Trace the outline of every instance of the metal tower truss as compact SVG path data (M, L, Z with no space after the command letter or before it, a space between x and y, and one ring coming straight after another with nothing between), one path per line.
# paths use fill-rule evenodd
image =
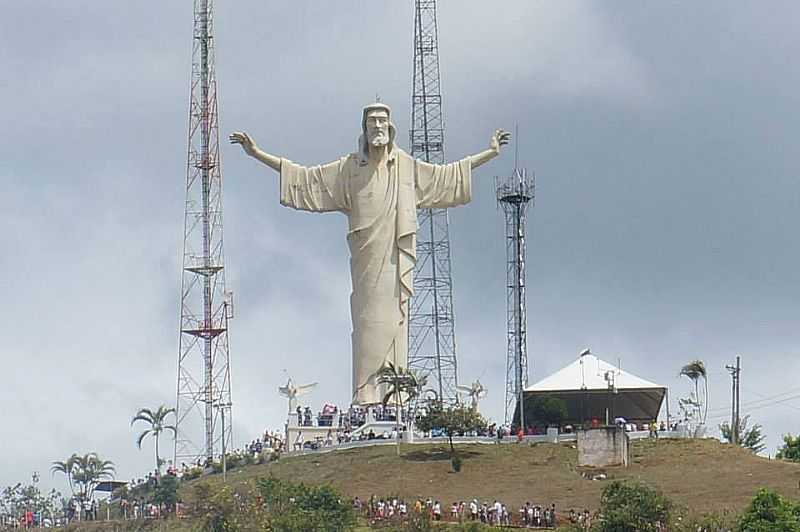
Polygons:
M496 179L497 199L505 214L505 232L507 256L507 364L505 394L505 423L512 423L517 401L521 412L518 419L524 419L522 393L528 382L527 331L526 298L526 226L528 207L534 198L535 180L523 170L515 170L514 176L504 179Z
M448 213L446 209L424 209L418 211L417 260L414 276L414 296L410 302L409 325L409 367L428 378L428 383L445 403L457 402L457 364L454 325ZM412 156L433 163L444 163L444 127L438 53L438 35L435 0L415 0L414 68L410 141Z
M211 459L226 447L231 449L232 425L230 417L231 399L230 361L228 323L232 315L231 294L226 291L223 248L222 181L220 161L217 92L214 64L213 15L212 0L194 0L194 37L189 116L188 145L180 326L176 413L177 433L175 440L174 464Z

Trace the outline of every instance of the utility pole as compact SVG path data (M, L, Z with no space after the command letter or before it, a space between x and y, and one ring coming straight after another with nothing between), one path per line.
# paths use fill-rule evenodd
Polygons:
M740 403L739 399L740 395L740 376L741 368L739 355L736 356L736 365L727 365L725 366L731 375L732 379L732 400L731 423L731 443L738 445L739 443L740 407Z

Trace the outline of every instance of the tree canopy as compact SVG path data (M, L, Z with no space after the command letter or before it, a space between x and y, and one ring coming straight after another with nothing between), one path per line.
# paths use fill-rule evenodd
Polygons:
M672 504L665 496L643 483L614 481L604 488L601 498L600 519L592 528L592 532L655 532L668 523Z
M175 436L177 431L176 426L167 424L166 419L168 415L175 413L175 408L168 408L163 404L154 410L142 407L131 420L131 427L138 421L148 423L149 427L139 434L136 443L138 448L141 449L142 442L148 435L152 435L155 441L156 472L160 472L161 460L159 456L159 440L161 433L165 430L171 430Z
M791 434L788 434L783 437L784 443L777 453L775 458L796 462L800 462L800 435L796 436L792 436Z
M698 359L695 359L684 365L679 372L679 376L685 376L693 382L695 389L695 395L694 400L696 404L696 413L699 422L704 423L706 422L708 411L708 388L707 371L704 362ZM702 379L704 384L704 390L703 399L701 400L699 388L699 380Z
M105 479L112 479L115 473L115 468L113 462L101 459L97 453L93 452L82 455L74 454L64 461L54 461L51 469L52 473L60 472L67 477L73 495L81 501L87 501L92 500L97 483Z
M447 406L437 400L432 400L427 403L425 414L418 418L416 424L420 430L427 432L437 429L441 430L448 438L450 446L451 454L454 454L453 436L473 432L481 431L486 428L487 422L480 413L465 404L459 404L455 406Z
M762 452L766 447L764 443L766 437L762 432L762 426L755 423L752 427L748 427L750 416L745 416L738 420L738 444L743 447L751 450L756 454ZM723 440L728 443L732 443L734 434L729 423L725 422L720 425L720 430Z
M559 426L566 417L568 413L566 404L563 400L556 397L549 396L537 397L533 402L531 416L535 422L543 423L549 426Z
M761 489L741 515L737 528L738 532L800 532L800 504L791 501L768 489Z

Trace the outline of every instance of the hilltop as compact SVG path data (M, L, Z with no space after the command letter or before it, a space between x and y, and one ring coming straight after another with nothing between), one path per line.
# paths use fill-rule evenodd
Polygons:
M597 508L603 487L612 479L630 479L641 480L656 487L677 503L697 512L724 511L741 511L759 487L768 487L793 499L800 499L800 465L759 457L742 448L707 440L642 440L631 443L631 466L624 468L610 468L604 471L609 480L590 480L576 467L577 453L574 443L552 444L475 444L459 445L456 449L465 462L460 473L452 473L446 445L404 445L398 458L394 446L375 446L322 453L282 457L276 462L236 469L228 473L228 483L242 488L255 478L273 476L311 484L329 483L348 496L366 498L373 494L380 496L398 495L408 499L433 497L447 504L455 500L500 500L514 508L529 501L541 504L555 503L560 510ZM214 486L222 483L222 475L213 475L193 482L207 482Z

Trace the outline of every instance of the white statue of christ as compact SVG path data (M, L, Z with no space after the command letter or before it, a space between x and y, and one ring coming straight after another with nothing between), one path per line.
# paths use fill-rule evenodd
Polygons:
M408 349L408 318L409 300L413 294L413 276L416 260L417 209L440 209L466 204L471 200L471 170L496 156L510 138L509 132L498 130L492 136L489 149L455 162L443 165L432 164L413 158L394 144L396 132L390 118L390 108L381 102L364 107L359 151L324 165L305 167L262 151L247 133L236 132L229 137L232 143L241 145L246 153L280 173L280 203L285 206L311 212L342 212L348 217L349 227L347 238L351 255L351 292L353 404L368 405L381 402L384 392L376 381L377 372L390 361L397 367L407 367Z

